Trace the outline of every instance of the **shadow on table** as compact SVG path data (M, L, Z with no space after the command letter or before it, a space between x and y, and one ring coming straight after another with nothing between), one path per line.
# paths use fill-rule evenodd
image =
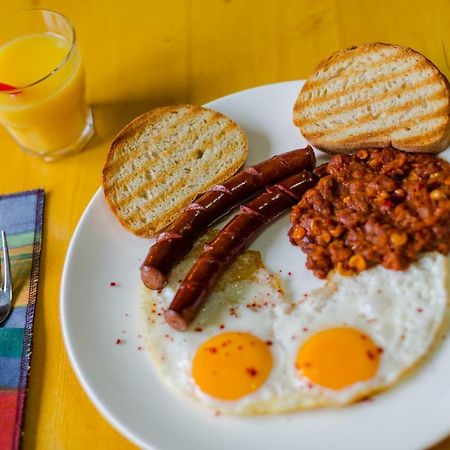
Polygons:
M135 118L157 106L188 103L185 93L177 92L163 93L161 95L140 99L110 103L91 104L94 118L95 136L87 146L87 150L101 144L105 141L110 140L127 124Z

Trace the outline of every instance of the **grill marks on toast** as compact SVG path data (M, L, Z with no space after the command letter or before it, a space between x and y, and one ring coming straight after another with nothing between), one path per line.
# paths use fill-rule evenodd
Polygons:
M320 72L320 76L316 77L315 74L308 82L308 89L312 90L323 84L324 81L329 81L333 79L337 80L344 73L350 80L366 73L368 69L370 70L376 68L380 71L380 76L384 77L388 77L392 70L398 66L398 54L394 52L391 56L383 58L382 67L380 67L380 59L374 59L373 63L363 68L357 68L361 65L354 65L354 62L348 60L348 55L344 55L348 63L339 69L338 72L332 75L324 71ZM411 68L418 63L416 59L411 58L408 64L410 64L407 69ZM373 55L382 57L382 53L373 52ZM337 63L334 59L333 61L333 66Z
M423 73L418 70L412 73L418 75L420 80L415 83L408 86L408 82L400 83L392 83L401 76L411 74L410 69L408 69L403 72L391 73L389 76L372 79L363 84L345 87L345 93L335 91L332 95L327 92L326 97L318 97L314 98L314 107L320 105L324 110L321 112L312 113L308 101L301 99L296 106L295 113L302 111L301 125L303 126L314 121L330 116L332 111L334 115L370 105L376 102L381 102L376 97L376 91L383 90L382 102L395 97L400 98L402 93L406 92L410 93L423 87L429 84L430 80L433 76L432 72ZM366 98L352 101L351 94L360 93L363 91ZM411 67L411 69L420 69L425 67L425 64L419 64ZM437 84L436 90L440 88ZM312 117L308 116L313 113Z
M172 209L174 209L179 212L185 205L191 201L191 196L187 195L185 197L180 199L176 204L172 204L171 206L166 208L162 213L162 217L167 217ZM201 192L204 192L208 190L208 188L224 181L220 173L217 173L208 184L204 184L194 187ZM166 195L169 196L175 192L180 190L180 188L185 187L185 182L182 178L178 178L180 179L167 191ZM210 166L210 162L208 161L197 168L201 171L207 170ZM146 225L144 225L136 230L136 234L141 235L146 229ZM151 205L147 204L144 206L147 208L152 206L156 203L154 201ZM189 193L192 189L189 187Z
M179 126L179 124L192 118L197 113L191 110L187 109L173 114L168 110L168 114L165 114L168 122L163 128L156 122L146 130L148 136L157 141L159 141L172 132ZM109 160L106 167L111 171L111 181L121 176L118 171L122 166L123 162L132 156L132 153L137 153L142 151L142 148L137 141L133 143L128 136L122 139L127 143L129 148L127 152L115 153L110 162ZM121 133L127 128L131 133L134 128L138 128L142 119L140 116L129 124ZM121 140L116 137L115 141L116 145L121 144ZM148 121L153 119L154 114L151 114L146 120ZM160 109L168 109L164 107Z
M406 128L412 128L419 121L422 128L432 125L436 128L428 132L423 132L419 131L415 134L408 134L407 141L412 140L428 138L432 137L439 133L445 125L442 116L444 108L442 108L431 114L427 114L420 116L418 116L404 123L401 127L397 126L390 126L371 132L364 132L359 130L356 137L350 134L340 139L335 139L335 135L330 135L329 138L339 145L339 143L344 143L348 137L352 137L354 141L358 140L359 146L368 139L378 138L381 132L392 137L392 143L396 142L398 143L406 139L400 136L396 138L393 134L403 130L408 131Z
M375 136L381 134L385 134L404 129L408 132L407 128L412 128L416 125L420 125L431 119L440 119L439 123L444 123L445 120L443 115L447 109L446 104L438 109L431 113L422 114L416 115L412 118L401 123L401 125L394 125L377 128L373 131L369 132L365 132L365 125L369 124L369 121L358 121L344 127L339 128L339 130L334 133L330 132L322 132L317 134L318 138L327 135L327 139L334 142L338 141L345 141L346 138L350 137L354 138L356 136L364 138L364 136ZM337 136L344 134L344 136L339 140ZM417 135L411 135L411 137L415 137Z
M244 164L248 151L247 139L242 129L235 123L225 116L212 110L193 105L179 105L175 106L157 108L137 118L122 130L113 142L103 172L103 188L107 202L119 221L128 229L138 235L147 237L154 236L172 221L183 207L201 193L215 184L220 183L232 175Z
M131 166L127 166L123 164L128 159L133 158L134 166L137 166L149 158L148 151L148 146L146 142L140 141L132 142L128 142L128 144L133 149L125 153L121 153L116 157L112 159L111 163L106 166L106 169L111 173L106 189L108 189L110 185L114 184L116 180L120 178L124 182L129 181L136 173ZM152 135L151 131L146 134L151 140L154 145L159 143L168 137L168 135L179 134L177 131L181 125L187 123L196 116L200 112L187 110L175 115L169 115L176 118L175 119L166 129L163 129L154 135ZM204 116L211 120L210 114L204 113ZM123 173L123 168L128 168L128 172Z
M213 133L208 133L208 126L206 123L201 131L205 133L205 136L210 136L206 141L205 139L199 147L194 147L186 146L190 151L180 155L181 159L177 160L177 164L171 164L166 170L158 172L155 177L140 186L117 204L119 208L125 204L132 204L143 192L147 192L152 185L161 186L160 190L167 196L177 190L177 186L181 185L186 175L186 163L190 161L194 162L199 154L204 152L208 147L225 133L232 130L235 125L225 122L219 130ZM145 208L151 208L161 199L157 196L149 198L145 196L148 201L144 204ZM139 214L139 210L131 214L123 214L128 219L135 219ZM178 180L173 185L172 180Z
M162 180L166 173L170 173L173 168L185 162L191 158L195 157L195 153L202 150L201 148L188 153L187 150L191 150L189 146L193 144L190 140L201 134L207 132L210 125L220 119L220 115L216 113L207 115L202 123L201 128L192 130L188 129L184 132L176 133L177 137L177 142L172 143L162 150L162 152L158 152L154 157L162 161L165 160L170 163L169 157L173 156L178 152L181 159L176 159L177 163L172 163L167 166L163 166L158 173L150 175L150 170L145 163L138 169L121 178L120 184L127 185L131 179L135 179L141 175L144 183L137 189L133 191L129 191L128 195L118 204L119 207L137 195L143 190L147 188L152 184L156 184ZM142 158L143 160L148 159L148 149L145 144L141 144L140 147ZM192 114L184 119L186 120L178 123L179 126L185 124L193 116ZM160 136L152 143L161 142L164 136Z
M386 106L389 104L389 100L363 104L361 109L359 118L351 123L345 122L345 113L348 109L330 117L331 122L327 125L324 121L323 130L313 134L318 137L326 136L330 139L333 139L333 133L327 130L335 126L339 126L339 134L345 133L349 129L362 130L361 125L365 125L371 122L380 122L381 126L378 131L389 130L394 130L396 127L391 126L387 128L382 128L382 125L389 114L389 122L402 121L398 128L405 128L415 124L417 120L427 118L429 113L421 113L424 109L428 109L432 111L439 111L440 115L445 113L446 104L440 92L437 92L428 98L425 107L423 98L418 97L412 100L405 101L398 105ZM409 125L403 122L410 119L411 117L415 120ZM344 121L345 125L339 123L339 120ZM371 112L366 112L369 105ZM377 107L372 106L377 103ZM303 126L307 130L308 126Z
M380 147L391 143L399 149L410 151L425 151L436 152L444 149L450 140L450 88L446 79L432 63L423 56L409 48L378 43L372 43L339 52L333 55L318 66L314 74L305 84L294 107L294 122L301 130L306 139L314 145L325 150L345 152L357 146Z
M396 58L398 53L398 48L404 48L399 46L377 43L370 43L359 46L356 46L346 49L338 51L319 63L314 74L310 78L311 81L322 79L327 79L339 76L341 68L340 63L345 63L344 67L348 68L351 67L355 68L360 66L359 56L366 56L374 62L384 61L389 62Z

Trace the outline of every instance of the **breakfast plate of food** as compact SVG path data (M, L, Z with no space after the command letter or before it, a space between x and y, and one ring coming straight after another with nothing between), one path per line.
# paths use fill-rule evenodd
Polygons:
M124 435L141 447L158 449L309 448L425 448L450 434L450 341L449 282L450 218L450 90L447 80L431 62L415 51L401 46L372 43L338 52L320 64L308 80L277 83L232 94L204 105L161 106L135 119L115 137L104 166L102 187L94 196L80 220L67 253L61 290L61 321L66 348L79 381L100 412Z

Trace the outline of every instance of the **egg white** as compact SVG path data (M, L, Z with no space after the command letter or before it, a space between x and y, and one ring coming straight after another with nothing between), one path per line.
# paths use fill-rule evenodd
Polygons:
M409 369L417 364L429 350L443 321L447 306L447 291L446 287L447 259L438 253L426 254L403 272L396 272L377 266L350 278L333 274L324 287L315 290L293 303L283 298L278 279L260 267L252 280L242 280L215 290L194 324L184 333L172 330L165 322L161 313L170 304L179 282L192 263L190 257L177 267L166 288L160 293L144 289L142 305L144 333L148 350L163 381L179 393L192 397L216 411L238 414L261 414L285 412L323 406L344 405L386 388L393 384ZM272 342L273 367L265 383L256 391L235 401L224 401L208 396L198 388L191 376L192 361L199 346L210 337L226 331L243 331ZM338 390L328 389L312 383L295 368L296 354L304 341L321 330L342 326L354 327L368 335L383 351L377 373L372 379Z

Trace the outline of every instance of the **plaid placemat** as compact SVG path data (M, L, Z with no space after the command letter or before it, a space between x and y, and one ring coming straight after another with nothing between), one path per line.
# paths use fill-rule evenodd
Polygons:
M37 293L40 255L42 240L42 230L44 195L43 190L34 190L10 195L0 196L0 229L6 232L10 256L13 291L13 307L6 321L0 325L0 450L19 449L30 360L33 322Z

